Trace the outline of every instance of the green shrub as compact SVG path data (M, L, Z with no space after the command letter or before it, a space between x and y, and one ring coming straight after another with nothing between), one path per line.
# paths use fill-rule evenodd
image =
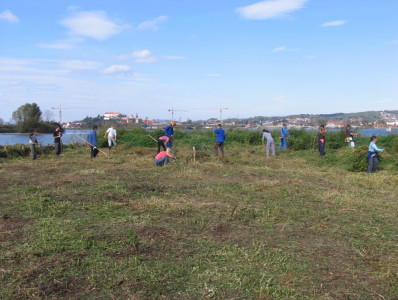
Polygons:
M394 138L394 139L391 144L391 152L394 153L398 153L398 137Z
M30 149L29 145L17 144L16 145L8 146L3 146L0 150L0 157L16 158L17 157L25 157L30 155ZM49 145L46 146L36 147L37 153L38 155L47 154L54 152L54 147L52 146L47 146ZM69 146L64 146L64 148L68 147Z
M366 146L356 148L352 149L345 149L344 153L345 153L346 157L345 161L346 161L347 170L353 172L361 172L366 171L368 166L367 157L368 147Z

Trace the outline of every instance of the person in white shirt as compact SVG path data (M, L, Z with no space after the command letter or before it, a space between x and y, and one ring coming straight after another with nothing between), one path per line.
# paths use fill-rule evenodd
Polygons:
M114 123L111 128L110 126L109 130L108 128L104 135L104 138L108 137L108 143L109 149L110 151L113 145L115 146L117 145L116 141L117 137L117 133L115 128L116 126Z

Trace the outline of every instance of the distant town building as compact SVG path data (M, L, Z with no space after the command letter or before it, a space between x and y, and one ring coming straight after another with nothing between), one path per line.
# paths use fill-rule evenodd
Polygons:
M76 128L81 127L82 123L78 122L76 123L70 122L68 122L62 125L63 128Z
M108 112L104 113L104 120L116 119L119 118L120 114L121 113L115 112Z
M142 120L143 125L144 124L150 125L154 125L157 123L153 120Z
M347 125L346 124L345 122L344 122L329 121L326 123L326 127L331 128L342 128Z

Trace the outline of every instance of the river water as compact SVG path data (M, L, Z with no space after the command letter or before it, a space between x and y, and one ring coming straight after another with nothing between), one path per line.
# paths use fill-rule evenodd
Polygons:
M29 134L25 133L0 133L0 145L29 144ZM63 132L62 139L63 144L80 143L84 142L80 139L86 140L90 130L70 130L68 129ZM50 145L54 144L53 134L39 134L37 135L37 139L39 143L44 146L46 145Z
M64 131L62 138L62 142L65 144L78 143L83 143L82 139L86 140L88 133L89 135L90 130L68 129ZM29 138L28 134L12 133L0 133L0 145L29 144ZM358 129L357 132L362 136L369 137L373 135L380 136L385 136L391 133L388 133L385 128L366 128L364 129ZM50 145L54 144L54 139L52 134L38 134L37 137L38 141L43 145ZM392 133L397 134L398 134L398 128L394 127L396 128L392 128ZM342 130L340 129L327 129L327 131L333 132ZM307 129L305 130L312 131L319 129ZM256 129L256 131L261 131L260 129ZM279 129L270 129L273 130L281 130Z

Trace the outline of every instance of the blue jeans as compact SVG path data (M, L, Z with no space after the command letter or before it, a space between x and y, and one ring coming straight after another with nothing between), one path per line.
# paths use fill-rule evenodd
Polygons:
M169 163L169 158L170 157L166 156L159 159L159 160L155 158L155 160L154 160L156 165L159 166L163 166L167 165L168 161Z
M282 138L281 140L280 138L280 144L278 148L278 151L281 150L282 146L283 145L286 151L287 149L287 147L286 138Z
M323 142L319 141L319 148L318 146L320 154L321 157L325 156L325 142L321 143Z

